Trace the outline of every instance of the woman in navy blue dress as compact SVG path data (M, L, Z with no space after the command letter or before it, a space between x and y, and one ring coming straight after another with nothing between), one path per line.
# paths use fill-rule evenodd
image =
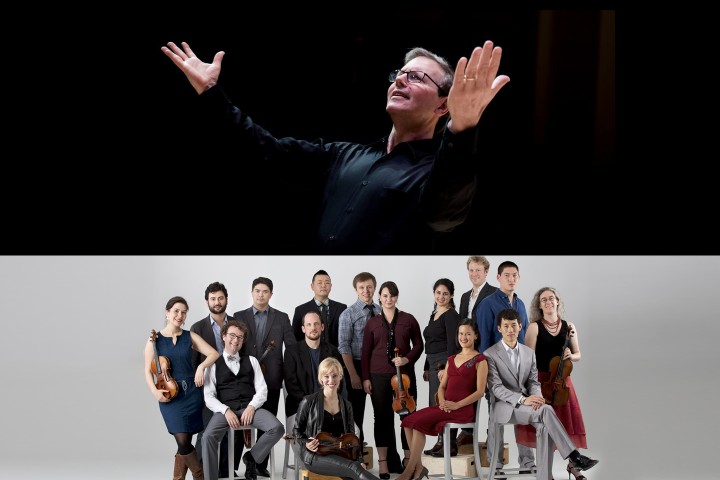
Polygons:
M177 395L171 401L162 395L169 390L156 388L152 366L155 359L155 351L152 339L148 340L144 349L145 363L145 380L152 394L159 403L160 410L169 433L173 435L177 444L173 479L184 479L189 468L194 479L203 479L203 469L192 443L192 436L203 429L202 409L204 401L202 389L205 369L211 366L219 357L217 350L198 335L182 328L187 318L188 304L184 298L175 295L167 303L165 312L166 318L166 325L157 335L155 342L158 355L166 357L170 362L171 368L168 372L177 384ZM195 370L192 366L192 352L193 348L207 357Z

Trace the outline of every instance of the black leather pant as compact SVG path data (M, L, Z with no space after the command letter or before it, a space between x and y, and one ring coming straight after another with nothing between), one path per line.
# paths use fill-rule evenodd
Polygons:
M318 455L314 455L312 464L305 466L312 472L318 474L332 476L337 476L348 479L361 480L380 480L376 476L361 466L360 461L352 461L338 455Z

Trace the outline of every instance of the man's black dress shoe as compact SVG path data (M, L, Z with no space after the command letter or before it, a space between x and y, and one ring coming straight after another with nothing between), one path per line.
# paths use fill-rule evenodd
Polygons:
M457 456L458 452L458 446L456 442L452 442L450 445L450 456L453 457ZM441 449L436 452L431 453L431 456L438 458L440 458L444 457L444 449L445 448Z
M270 473L268 469L267 468L259 467L258 465L257 470L257 475L260 476L267 477L269 478L270 477Z
M257 480L257 465L249 450L243 455L242 459L246 467L245 472L245 480Z
M439 434L436 444L431 447L431 449L425 450L422 452L426 455L431 455L435 452L440 451L443 449L443 436Z
M461 431L457 438L456 442L458 446L467 445L465 444L472 445L473 443L473 436L472 434L468 434L461 430Z
M599 461L590 458L581 454L579 454L577 458L571 460L575 469L579 471L588 470L596 465Z

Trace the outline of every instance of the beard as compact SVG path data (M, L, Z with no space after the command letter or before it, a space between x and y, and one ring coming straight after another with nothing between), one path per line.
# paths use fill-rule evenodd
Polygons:
M214 308L209 308L209 310L211 313L215 313L217 314L221 313L225 313L227 306L226 304L225 306L222 306L218 311L217 308L219 306L212 307Z

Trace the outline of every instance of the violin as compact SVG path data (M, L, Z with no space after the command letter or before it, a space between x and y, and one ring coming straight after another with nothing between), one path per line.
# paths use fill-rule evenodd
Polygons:
M157 350L156 344L157 334L155 330L151 330L151 335L150 339L153 344L154 354L154 362L151 363L151 369L155 378L154 382L157 389L166 391L162 393L165 398L171 400L176 397L178 390L178 386L176 382L170 375L171 367L169 358L165 356L159 356Z
M406 374L401 374L400 367L396 365L396 376L393 376L391 380L391 384L394 390L394 398L392 407L395 412L402 416L413 412L416 408L415 399L409 394L408 390L411 384L410 377ZM394 348L395 358L399 358L399 347Z
M274 349L276 342L273 338L266 346L265 350L261 356L258 360L260 366L263 373L264 375L266 372L266 368L263 362L264 358Z
M326 432L318 432L314 438L319 440L319 445L316 453L322 455L337 454L349 460L354 461L360 458L361 445L357 436L353 433L345 433L338 438Z
M569 377L573 368L572 361L564 359L564 351L569 346L571 338L574 336L575 331L568 328L565 341L561 351L561 355L552 358L549 365L550 377L542 383L541 388L542 394L545 399L547 404L555 406L565 405L569 397L569 390L566 384L566 378Z

